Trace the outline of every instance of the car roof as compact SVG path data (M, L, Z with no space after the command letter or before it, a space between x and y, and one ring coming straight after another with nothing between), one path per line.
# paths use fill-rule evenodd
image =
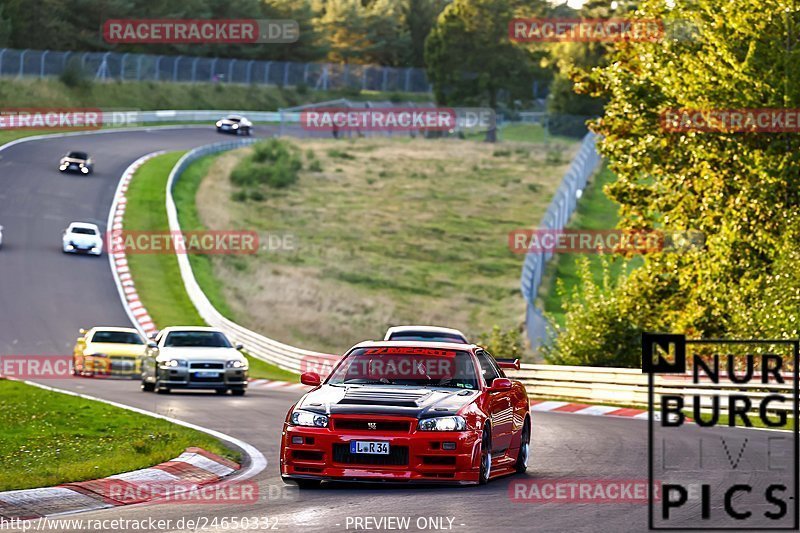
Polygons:
M480 347L474 344L469 344L449 342L412 341L411 341L380 340L382 341L364 341L355 345L351 349L371 347L404 347L430 349L456 350L472 352Z
M163 329L158 333L184 332L193 331L214 332L223 333L220 329L211 327L203 326L171 326Z
M69 225L70 228L80 228L93 229L99 231L99 227L95 224L83 222L71 222Z
M461 335L465 337L465 335L460 331L456 329L437 326L415 325L404 325L400 326L394 326L387 329L387 334L392 333L411 331L436 332Z
M110 332L126 332L139 334L139 331L133 328L119 327L94 327L89 330L89 332L107 331Z

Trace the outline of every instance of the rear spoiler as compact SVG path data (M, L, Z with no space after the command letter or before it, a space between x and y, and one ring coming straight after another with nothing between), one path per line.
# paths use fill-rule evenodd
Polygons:
M509 369L520 370L520 362L518 358L494 358L500 368L505 369Z

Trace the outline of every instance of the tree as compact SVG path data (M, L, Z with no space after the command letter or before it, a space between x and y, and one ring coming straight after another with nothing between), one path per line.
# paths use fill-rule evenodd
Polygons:
M429 79L433 82L435 98L440 105L486 105L496 109L498 102L498 94L501 89L508 91L509 100L529 100L531 96L533 62L531 53L523 47L511 42L508 36L508 25L514 14L514 6L510 0L454 0L440 15L425 44L425 59Z
M786 284L787 265L792 259L800 230L800 137L795 133L723 132L674 132L661 127L661 113L672 108L707 109L797 108L800 101L800 55L796 35L800 13L784 0L741 0L730 5L704 0L686 3L676 2L672 9L659 0L644 0L638 14L645 18L664 18L669 29L673 20L691 21L696 29L690 36L668 34L661 42L625 42L614 47L606 67L593 71L590 90L608 99L604 115L593 127L604 136L600 145L618 179L606 191L620 206L622 229L662 228L668 231L700 230L707 237L704 249L683 253L659 253L646 256L644 266L632 272L616 291L638 307L631 322L641 329L673 330L700 337L732 337L767 331L767 326L756 327L759 319L773 320L771 334L796 335L797 299ZM615 335L609 327L605 335Z

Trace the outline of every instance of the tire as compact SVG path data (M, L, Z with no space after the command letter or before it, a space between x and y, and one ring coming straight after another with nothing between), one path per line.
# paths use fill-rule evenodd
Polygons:
M144 392L154 392L155 390L155 384L153 383L149 383L145 381L141 381L141 390Z
M227 389L215 389L215 393L218 395L224 395L227 393Z
M490 429L487 425L483 431L481 442L480 467L479 474L479 484L483 485L487 484L491 475L491 463L492 459L491 446L491 433Z
M531 436L530 419L527 418L523 426L518 454L515 464L515 469L517 473L525 473L527 470L530 453L530 440Z
M244 389L233 389L231 392L233 396L244 396L246 392L246 390Z

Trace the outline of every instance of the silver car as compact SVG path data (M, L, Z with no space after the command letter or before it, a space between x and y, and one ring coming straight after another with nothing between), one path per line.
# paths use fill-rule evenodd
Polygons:
M248 383L248 361L241 351L242 345L233 345L223 332L215 328L187 326L166 328L156 334L148 345L142 360L141 389L147 392L169 393L172 389L199 389L214 390L219 394L224 394L229 391L236 396L244 396Z

